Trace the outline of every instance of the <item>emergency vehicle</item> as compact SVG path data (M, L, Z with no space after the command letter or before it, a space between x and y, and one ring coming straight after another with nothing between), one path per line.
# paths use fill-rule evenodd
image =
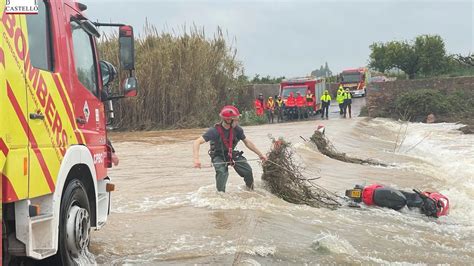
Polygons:
M108 115L104 107L113 99L135 96L137 91L137 81L134 75L134 44L132 27L121 24L91 22L85 16L86 5L69 0L36 0L38 14L21 14L9 12L9 4L15 1L0 1L0 172L2 180L2 263L6 265L17 264L23 260L41 260L48 258L58 264L67 265L77 264L88 252L91 228L98 230L106 223L110 208L110 192L114 190L106 169L111 167L111 147L108 143L106 128ZM120 69L128 74L121 83L120 88L112 91L111 85L117 73L113 64L98 59L97 39L100 35L97 26L111 26L119 28Z
M370 73L368 68L360 67L362 68L349 69L343 70L341 74L341 81L340 83L343 87L345 91L348 87L353 97L362 97L366 95L366 88L368 83L370 79Z
M314 111L315 114L317 112L322 108L320 99L324 91L326 85L324 78L306 77L299 77L295 78L286 79L282 80L280 84L280 95L285 103L291 92L296 97L298 92L302 96L306 98L307 91L310 90L314 97L314 100L312 104L307 106L310 106Z

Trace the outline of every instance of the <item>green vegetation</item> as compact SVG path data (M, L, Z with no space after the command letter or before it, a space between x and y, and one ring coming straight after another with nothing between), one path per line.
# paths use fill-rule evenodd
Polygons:
M254 110L250 110L252 111L246 111L242 112L242 115L240 119L239 123L241 126L256 125L264 124L268 122L267 117L266 115L262 116L257 116Z
M211 38L206 37L203 30L195 27L190 30L184 29L182 35L160 32L153 26L145 25L144 34L135 41L136 58L136 75L139 81L139 93L137 97L115 102L115 110L116 118L113 125L122 129L136 129L141 130L161 128L190 127L208 126L218 120L218 113L222 106L236 102L245 82L238 77L243 75L243 65L236 58L236 49L229 45L220 30ZM118 45L117 36L103 37L99 45L102 58L119 67L118 58Z
M471 55L466 57L459 55L455 55L453 56L449 56L447 60L446 71L439 76L443 76L450 77L465 76L474 76L474 55Z
M422 121L428 115L432 113L437 116L439 121L446 121L451 122L466 121L473 118L471 118L474 111L474 92L470 90L459 90L451 94L444 94L438 90L426 89L422 89L418 90L414 90L400 95L395 99L392 112L392 116L405 120L412 121Z
M447 114L449 107L449 103L446 97L436 90L426 89L419 90L414 90L410 92L403 94L396 98L395 103L395 108L396 112L400 115L403 120L410 120L418 116L425 117L429 114L433 113L438 114Z
M285 78L284 76L278 77L271 77L268 75L264 77L260 77L260 74L256 74L251 80L248 76L244 75L239 76L239 80L245 84L278 84Z
M466 66L474 66L474 54L469 54L468 56L456 55L454 57L455 60L460 63Z
M416 37L414 41L410 42L406 41L391 41L384 43L374 43L369 46L371 53L369 57L369 66L373 69L381 72L386 73L393 69L398 69L403 71L407 75L409 79L430 77L437 76L449 76L474 75L474 69L462 60L472 60L472 56L465 57L461 56L447 55L445 47L444 40L438 35L421 35Z

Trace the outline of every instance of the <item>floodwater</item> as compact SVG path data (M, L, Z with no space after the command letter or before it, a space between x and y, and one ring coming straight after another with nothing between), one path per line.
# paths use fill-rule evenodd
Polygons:
M318 120L244 127L246 135L263 151L269 151L271 141L268 136L283 137L292 142L297 159L304 167L308 177L320 176L318 184L341 195L356 184L370 184L375 182L406 190L414 188L439 191L451 199L450 215L438 219L426 217L415 210L404 209L397 211L376 207L349 208L343 207L333 211L288 203L274 196L263 188L261 178L262 169L254 154L239 143L253 168L256 184L255 192L246 191L243 180L231 169L226 193L217 193L215 189L214 172L207 154L208 144L201 146L201 160L205 167L201 169L192 168L192 143L205 129L151 132L118 133L111 136L121 162L119 166L112 169L110 175L117 188L112 197L112 207L107 226L92 235L91 251L99 264L225 264L248 265L273 264L344 264L423 263L473 264L474 257L474 135L461 135L456 129L461 125L439 124L403 123L386 119L357 118L341 119L333 103L329 120ZM339 151L360 159L372 158L393 166L378 167L345 163L331 159L319 153L315 148L300 137L309 138L318 124L325 124L327 136ZM354 99L355 114L365 99Z

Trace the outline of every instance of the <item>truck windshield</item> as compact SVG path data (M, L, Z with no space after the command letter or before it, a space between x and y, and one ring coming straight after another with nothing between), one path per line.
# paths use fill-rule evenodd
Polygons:
M342 76L343 82L347 83L354 82L360 82L361 80L361 75L358 73L343 73Z
M307 87L284 87L282 93L282 97L285 98L289 97L290 93L293 92L293 96L296 97L298 92L303 96L305 96L308 89Z

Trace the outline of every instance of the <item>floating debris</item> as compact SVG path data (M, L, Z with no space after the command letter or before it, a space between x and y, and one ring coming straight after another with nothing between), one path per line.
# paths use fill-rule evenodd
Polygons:
M339 197L335 194L314 183L319 177L313 178L305 178L301 172L301 167L294 162L294 154L289 143L280 138L277 140L273 139L273 147L268 155L268 159L263 165L263 173L262 178L268 190L273 194L283 199L288 202L298 204L305 204L312 207L323 207L331 209L335 209L343 205L339 203Z
M322 132L316 130L309 140L316 145L318 150L323 154L331 158L341 161L350 163L361 164L366 164L379 166L388 167L389 165L370 159L362 159L350 157L343 153L338 152L333 145Z

